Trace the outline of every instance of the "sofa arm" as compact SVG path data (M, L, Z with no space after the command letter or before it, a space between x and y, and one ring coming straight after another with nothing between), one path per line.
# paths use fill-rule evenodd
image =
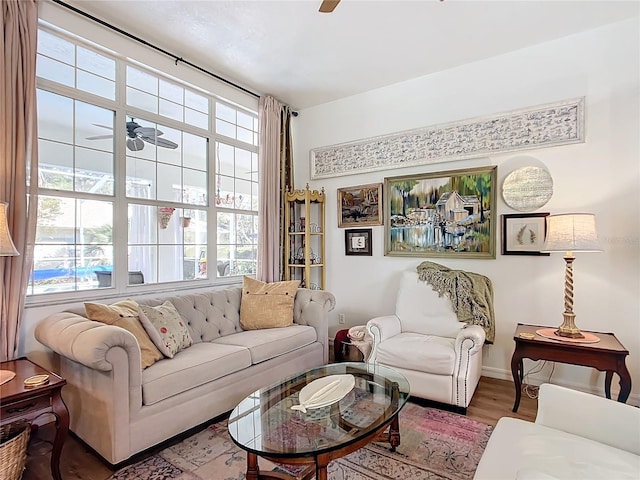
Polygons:
M457 356L459 357L463 351L468 351L469 355L474 355L481 350L486 338L486 334L483 328L477 325L470 325L460 330L456 337L455 344L455 351Z
M335 308L335 296L329 292L321 290L314 290L301 288L297 290L294 302L294 317L293 319L296 324L312 326L316 331L318 342L322 344L323 348L324 362L328 364L328 313Z
M35 336L38 341L60 355L95 370L110 371L113 367L107 356L110 349L119 346L125 350L129 359L129 366L132 371L140 371L141 360L139 347L136 339L131 333L119 327L103 324L69 312L62 312L50 316L41 321L35 328Z
M599 396L586 393L551 384L542 384L539 389L538 410L535 423L589 439L636 454L640 456L640 434L637 429L640 424L640 409L632 406Z

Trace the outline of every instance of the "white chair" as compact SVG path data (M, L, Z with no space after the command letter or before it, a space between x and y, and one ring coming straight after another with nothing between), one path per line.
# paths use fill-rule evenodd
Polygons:
M551 384L542 384L539 389L538 408L535 423L505 416L499 420L490 438L474 475L474 480L554 480L569 479L576 480L625 479L634 480L640 477L640 409L613 400Z
M367 328L373 339L372 352L367 361L388 366L403 374L410 383L411 395L455 406L458 410L465 414L481 375L482 359L482 349L485 339L485 330L480 326L460 323L447 295L440 297L429 284L420 280L417 272L407 271L402 274L397 297L395 314L374 318L368 321Z

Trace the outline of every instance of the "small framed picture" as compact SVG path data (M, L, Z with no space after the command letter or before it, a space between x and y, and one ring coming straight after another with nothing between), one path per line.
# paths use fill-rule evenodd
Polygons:
M372 229L349 229L345 231L345 255L357 255L372 256L372 248L371 244L372 238Z
M337 189L338 195L338 227L352 227L372 225L382 225L382 183L362 185Z
M511 214L502 215L502 255L540 255L547 256L551 254L541 252L544 244L546 233L546 218L550 213Z

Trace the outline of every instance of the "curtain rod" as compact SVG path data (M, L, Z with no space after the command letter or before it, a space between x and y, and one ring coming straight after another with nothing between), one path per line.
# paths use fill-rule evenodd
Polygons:
M207 70L155 45L125 31L94 16L60 0L52 0L53 2L62 6L89 19L117 32L146 46L151 48L172 58L175 60L176 65L181 62L197 70L240 90L259 99L260 95L214 73Z

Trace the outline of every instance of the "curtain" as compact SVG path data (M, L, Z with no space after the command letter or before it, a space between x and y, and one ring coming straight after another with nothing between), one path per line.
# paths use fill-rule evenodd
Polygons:
M37 135L36 80L37 25L38 17L36 0L3 0L0 4L2 12L2 34L0 40L1 67L0 77L0 201L8 202L8 224L15 246L22 255L14 257L0 257L0 361L15 359L19 352L19 335L29 275L32 267L37 211Z
M293 154L291 134L291 110L271 96L260 97L259 110L260 140L259 155L259 174L260 196L259 207L258 264L256 278L266 282L278 281L284 279L284 266L286 262L284 258L284 242L288 240L286 235L288 226L284 226L285 193L293 187Z
M293 169L293 148L291 134L291 109L285 105L282 110L281 127L280 170L280 208L279 217L280 229L279 233L280 263L279 276L280 280L284 280L284 272L289 259L285 259L285 242L289 241L288 232L288 225L284 225L286 204L285 195L288 191L293 191L294 172Z
M259 119L260 133L259 154L259 188L260 193L258 215L258 256L256 278L265 282L271 282L278 281L280 277L280 180L281 123L282 103L270 96L261 96L259 103Z

